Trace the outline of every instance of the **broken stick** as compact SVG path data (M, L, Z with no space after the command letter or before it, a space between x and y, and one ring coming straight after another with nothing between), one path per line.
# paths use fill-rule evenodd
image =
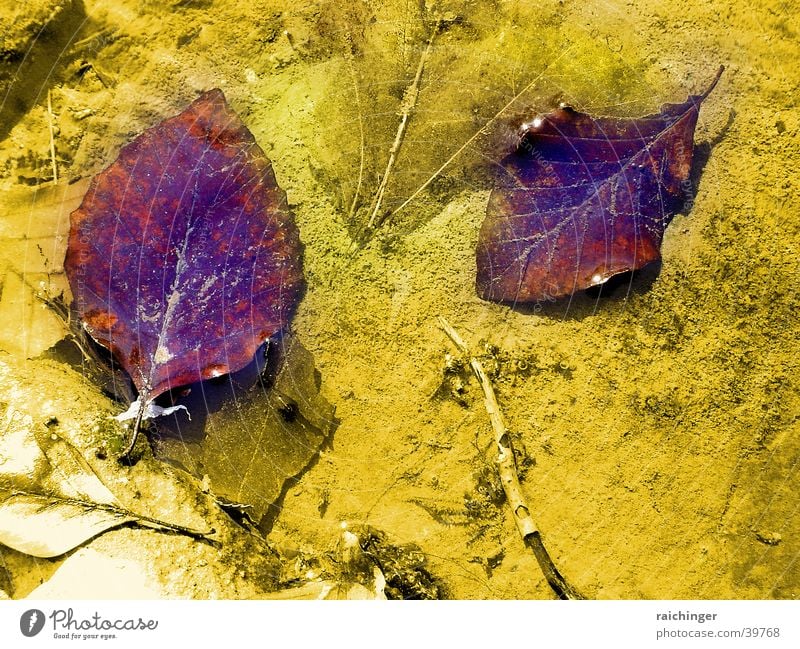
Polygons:
M584 599L582 595L565 580L556 567L545 547L540 533L526 503L517 474L516 463L509 433L497 400L491 380L486 373L480 361L469 353L469 348L457 332L444 317L439 316L440 326L464 356L469 358L469 363L483 390L485 407L490 419L497 447L497 466L506 497L513 514L519 532L524 542L533 552L548 583L560 599Z

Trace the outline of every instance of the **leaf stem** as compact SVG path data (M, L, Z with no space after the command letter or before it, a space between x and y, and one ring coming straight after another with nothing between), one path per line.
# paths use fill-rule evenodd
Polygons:
M118 460L122 462L126 461L129 457L136 443L144 413L146 409L146 394L140 394L137 400L139 403L139 408L136 415L131 436L129 441L123 453L119 456Z
M709 86L700 96L701 101L708 97L711 92L713 91L720 79L722 74L725 69L724 65L720 65L716 74Z

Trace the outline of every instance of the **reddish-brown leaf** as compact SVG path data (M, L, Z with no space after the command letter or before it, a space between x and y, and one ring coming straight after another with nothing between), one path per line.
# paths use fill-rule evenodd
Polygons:
M501 161L503 176L491 195L477 245L477 290L482 299L520 303L554 299L604 282L613 275L640 268L659 258L664 229L672 217L684 204L688 191L694 144L693 137L701 103L713 89L723 69L703 94L690 96L684 103L664 105L659 113L638 119L598 118L564 107L521 125L518 149Z
M73 213L65 267L77 308L90 335L107 348L130 375L144 401L172 388L240 369L251 361L260 344L287 324L302 291L301 244L284 192L278 187L271 164L246 127L228 105L220 89L204 93L183 112L151 128L123 148L113 164L94 178L80 207Z

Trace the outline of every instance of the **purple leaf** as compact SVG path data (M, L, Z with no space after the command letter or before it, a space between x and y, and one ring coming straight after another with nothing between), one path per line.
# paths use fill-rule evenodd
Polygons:
M221 90L206 91L183 112L151 128L123 148L113 164L94 178L80 207L73 212L65 267L78 311L90 335L109 350L130 375L144 402L170 389L240 369L251 361L258 346L288 323L302 291L301 242L283 191L278 187L271 164L246 127L228 105Z
M694 132L701 102L708 96L722 74L722 67L706 92L689 97L684 103L663 105L660 113L637 119L598 118L563 107L521 125L518 149L501 161L503 176L491 195L477 245L477 290L482 299L523 303L556 298L602 283L614 275L639 268L659 258L664 228L685 202L692 160Z

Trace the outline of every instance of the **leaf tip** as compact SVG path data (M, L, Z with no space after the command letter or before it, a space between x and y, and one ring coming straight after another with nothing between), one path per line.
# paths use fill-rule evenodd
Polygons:
M703 100L710 95L718 83L725 69L725 65L720 65L714 78L711 82L707 89L700 95L701 100Z

